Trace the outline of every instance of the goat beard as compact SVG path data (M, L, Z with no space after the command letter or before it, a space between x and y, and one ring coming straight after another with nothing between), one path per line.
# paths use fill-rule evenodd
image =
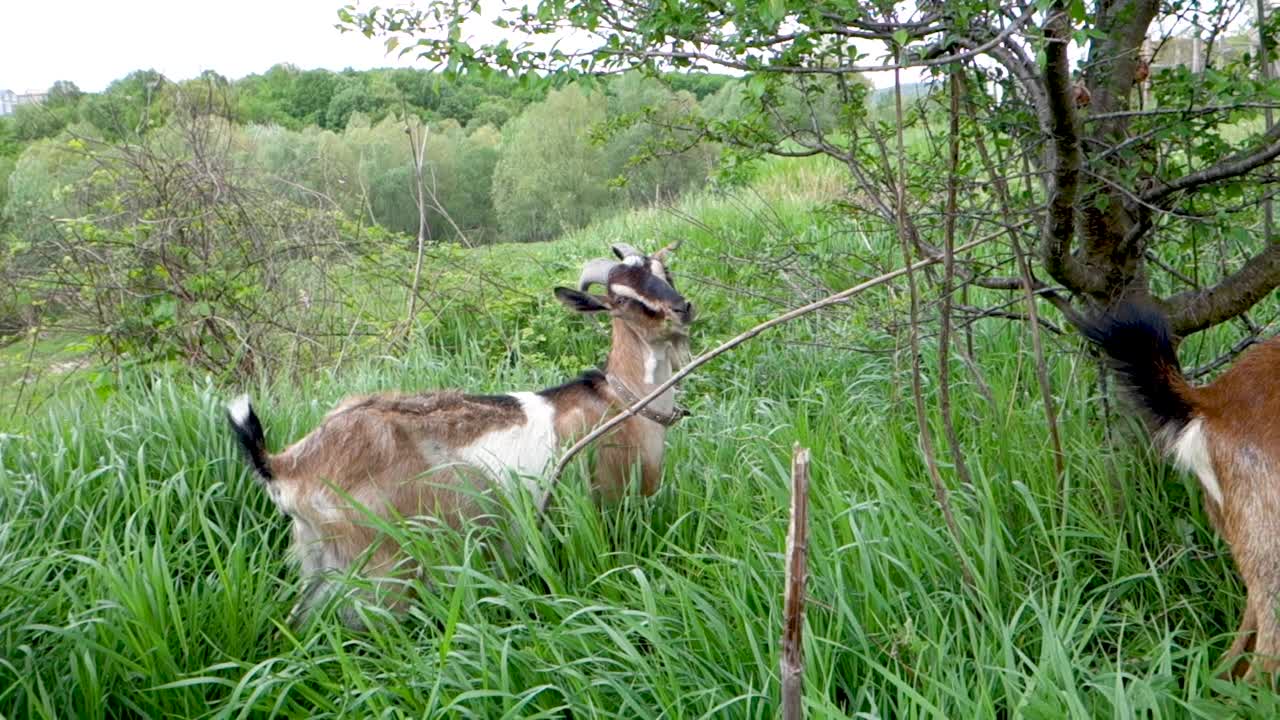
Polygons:
M670 359L673 372L678 371L689 363L692 359L688 336L679 335L672 338L670 342Z

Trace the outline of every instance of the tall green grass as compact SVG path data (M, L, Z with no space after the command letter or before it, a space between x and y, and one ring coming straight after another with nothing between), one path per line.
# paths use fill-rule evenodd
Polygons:
M516 498L499 526L457 532L421 527L396 530L428 568L409 614L391 619L370 606L367 631L348 631L332 609L303 630L282 623L300 587L284 560L288 529L236 455L222 417L221 400L236 390L176 373L126 378L109 396L58 397L38 416L15 418L0 446L0 713L9 718L114 717L772 717L776 714L789 456L796 441L814 451L804 701L812 717L1274 717L1280 710L1276 694L1213 679L1215 658L1229 645L1243 595L1225 548L1208 529L1194 481L1174 472L1147 451L1141 433L1113 411L1108 439L1092 363L1072 339L1052 346L1051 371L1068 459L1066 476L1056 479L1023 327L990 320L976 329L974 341L989 403L964 364L955 362L955 416L975 484L961 488L944 465L962 534L958 548L944 527L920 458L902 337L880 321L902 309L902 294L879 293L850 308L764 336L691 378L681 399L694 413L671 433L665 486L654 498L599 509L587 499L580 466L565 479L546 529L537 527L528 498ZM620 216L551 245L477 250L467 260L529 293L519 301L493 291L463 311L432 314L408 352L395 357L365 354L329 372L267 378L252 388L274 448L305 433L342 394L388 388L462 387L478 392L549 385L604 355L604 326L565 314L551 299L550 286L572 282L579 261L617 239L643 245L679 233L690 237L678 266L684 290L702 310L694 344L706 347L768 313L796 287L795 276L726 259L793 248L832 285L874 272L851 255L873 249L888 264L888 244L854 225L828 226L796 184L766 179L757 198L694 197L679 208L699 225L660 212ZM516 538L509 558L493 550L501 536ZM962 582L960 555L974 570L974 588ZM723 288L749 282L758 297Z

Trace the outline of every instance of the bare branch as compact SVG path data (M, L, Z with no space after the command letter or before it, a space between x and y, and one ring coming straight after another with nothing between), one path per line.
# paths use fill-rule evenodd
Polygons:
M963 91L963 68L954 68L948 80L950 93L948 152L948 171L946 195L946 215L944 221L944 270L941 296L939 340L938 347L939 359L939 404L945 433L954 466L962 484L967 487L972 487L972 481L958 436L952 414L950 390L950 369L952 290L955 273L954 250L956 229L960 132L960 98Z
M1266 132L1262 138L1267 142L1249 153L1239 153L1214 165L1189 174L1142 194L1141 199L1150 203L1157 203L1175 193L1193 190L1199 187L1243 175L1270 162L1280 155L1280 124Z
M910 326L908 337L912 369L912 394L922 452L930 479L947 528L955 545L964 580L968 587L974 587L975 582L962 550L962 538L950 504L949 492L938 468L922 388L922 373L919 349L919 295L911 262L911 250L907 234L905 202L905 186L906 180L902 101L900 73L895 71L894 82L897 125L897 177L896 212L898 236L907 270L905 274L910 298Z
M1259 253L1245 261L1239 269L1209 288L1179 293L1162 301L1169 310L1171 324L1175 333L1184 336L1227 320L1254 305L1280 286L1280 242L1274 241Z

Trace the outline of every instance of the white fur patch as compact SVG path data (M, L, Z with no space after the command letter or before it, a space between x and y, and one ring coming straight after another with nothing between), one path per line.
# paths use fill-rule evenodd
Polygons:
M1223 500L1223 494L1212 464L1202 418L1197 417L1190 422L1179 434L1170 447L1175 460L1179 465L1195 474L1210 497L1221 507Z
M518 392L509 394L519 401L525 416L525 423L486 433L458 451L458 458L465 463L484 469L496 481L504 483L514 471L526 479L526 486L534 493L541 487L539 481L555 455L557 444L554 424L555 408L548 400L532 392Z
M649 347L644 361L645 377L645 382L651 385L666 381L670 374L670 364L666 362L666 353L665 348L659 347ZM657 377L660 367L665 370L664 377L660 382Z
M231 401L227 406L227 410L232 420L236 425L241 426L246 424L251 413L251 403L248 394L242 394Z
M296 516L298 509L296 499L295 485L292 481L277 479L263 483L273 504L283 513L292 516Z
M335 501L327 490L313 492L311 499L311 511L317 521L321 523L337 523L347 519L347 514Z
M644 264L645 258L639 255L631 255L622 260L622 263L629 266L640 266Z
M637 293L634 289L626 285L618 284L610 284L609 291L614 294L622 297L626 297L637 301L654 311L659 311L650 300Z

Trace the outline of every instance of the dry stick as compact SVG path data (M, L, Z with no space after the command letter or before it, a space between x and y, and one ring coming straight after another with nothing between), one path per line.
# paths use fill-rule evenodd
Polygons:
M406 117L406 130L408 134L414 167L416 190L415 197L418 209L419 221L417 240L417 252L414 272L405 322L405 337L411 332L418 296L427 230L426 213L426 206L424 194L423 169L425 146L430 129L424 123L420 142L416 144L411 124Z
M975 587L975 582L967 561L962 553L962 538L951 508L948 491L938 467L922 389L922 371L919 350L919 294L910 262L911 250L906 233L905 202L905 152L903 136L903 116L900 77L899 72L895 71L895 110L897 126L896 138L897 148L897 175L895 191L897 234L908 270L906 274L910 303L910 327L908 335L912 366L912 392L920 436L921 449L933 487L936 499L942 511L946 525L955 543L964 581L968 587Z
M789 311L753 327L694 359L649 393L596 428L570 447L561 458L553 470L548 487L539 505L539 512L545 514L557 482L570 461L586 447L659 397L702 365L753 338L766 330L819 310L848 301L852 297L867 290L887 283L913 270L919 269L941 262L941 258L928 257L908 266L886 273L830 296ZM1003 230L960 246L955 249L956 253L964 252L986 243L1003 233Z
M784 595L784 623L781 645L780 661L782 714L783 720L799 720L804 717L802 708L804 658L802 641L803 637L804 605L807 575L808 492L810 476L810 451L796 443L793 450L790 522L786 545L786 583Z
M939 405L945 433L956 472L964 486L971 487L972 481L956 431L951 408L949 354L951 345L952 293L954 277L954 244L956 231L959 149L959 100L962 84L959 75L963 72L961 68L953 68L949 81L950 88L949 151L946 207L944 225L944 263L943 284L940 309L939 349Z
M1016 230L1009 226L1008 233L1020 274L1026 301L1028 326L1032 342L1036 376L1045 410L1046 420L1054 457L1055 473L1060 484L1063 480L1065 460L1056 418L1056 409L1046 366L1035 294L1035 282ZM972 102L966 104L967 112L977 128L974 138L976 148L990 178L1000 205L1002 217L1007 226L1013 215L1008 187L1004 177L998 174L996 164L988 152L981 127L978 123Z
M1270 49L1265 32L1267 0L1257 0L1256 6L1259 40L1260 76L1264 86L1269 86L1271 79L1271 66ZM1267 196L1264 201L1264 246L1272 241L1273 217L1273 205L1271 197ZM1269 132L1274 124L1272 108L1269 104L1264 110L1265 131Z

